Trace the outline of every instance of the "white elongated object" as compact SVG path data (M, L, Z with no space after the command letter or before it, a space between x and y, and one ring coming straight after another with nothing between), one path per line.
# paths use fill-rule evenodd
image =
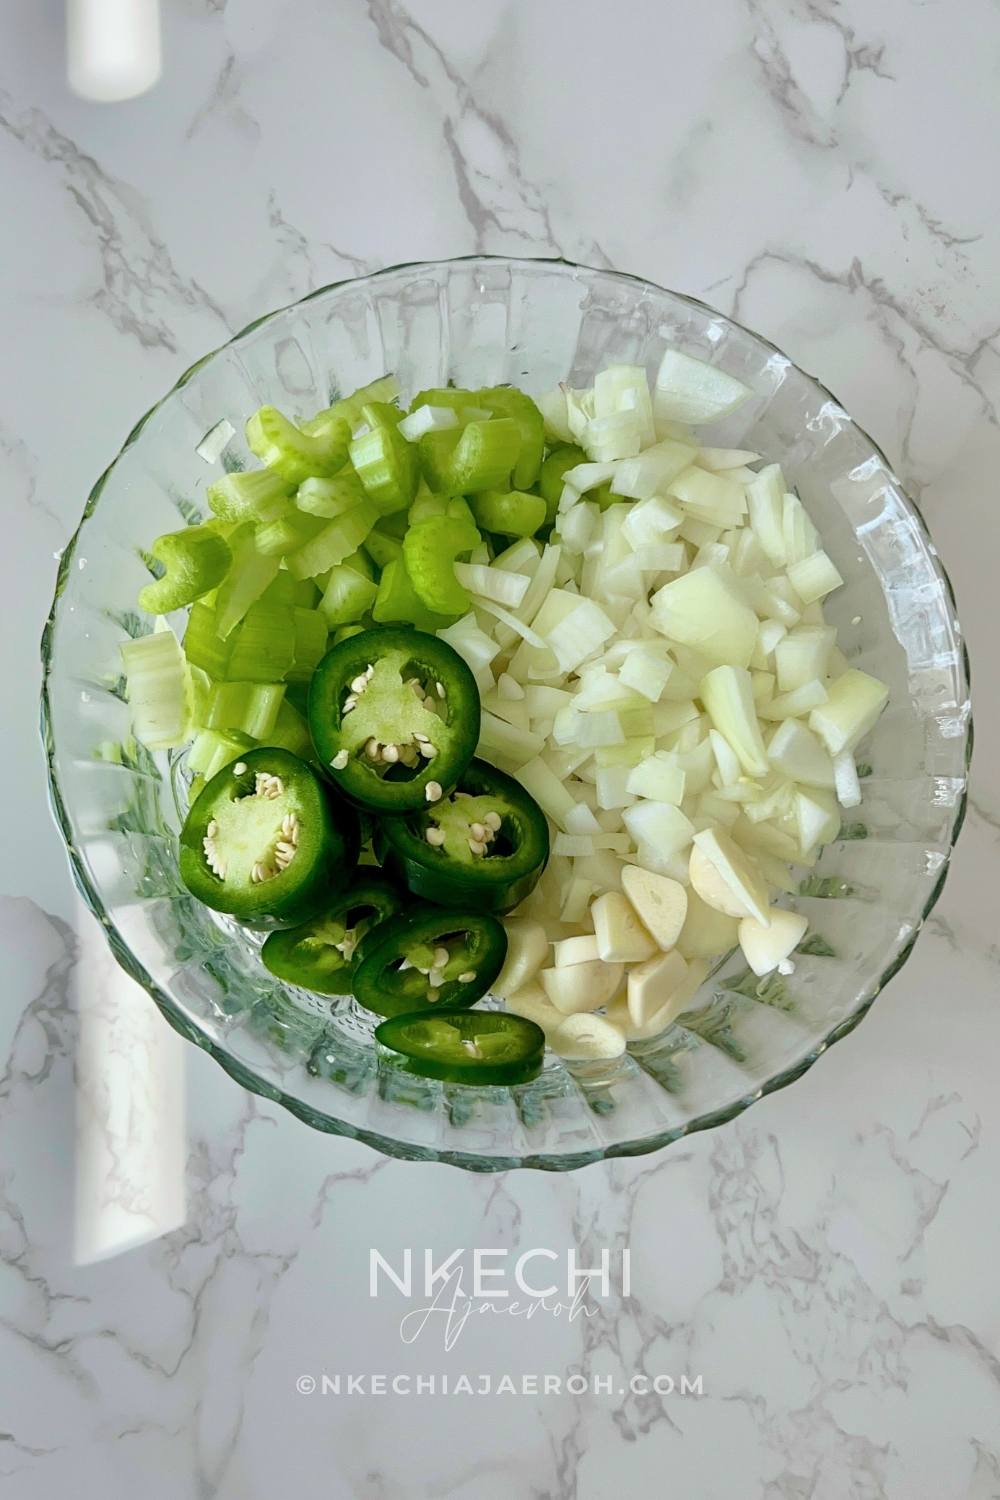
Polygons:
M506 998L532 981L548 958L549 946L546 930L540 922L524 917L508 917L504 923L507 939L507 955L502 969L491 987L493 993Z
M161 50L159 0L67 0L67 70L70 87L81 97L98 102L120 102L143 94L157 82L161 71Z

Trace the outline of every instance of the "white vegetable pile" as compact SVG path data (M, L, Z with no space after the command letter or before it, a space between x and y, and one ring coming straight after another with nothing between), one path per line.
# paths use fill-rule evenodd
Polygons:
M889 695L881 681L848 666L823 615L823 600L843 582L807 514L774 462L758 469L758 453L701 446L689 427L725 416L750 394L739 380L676 351L667 352L652 391L642 367L612 365L586 390L561 389L540 400L550 440L580 444L589 459L568 472L551 541L520 540L492 561L485 549L455 570L476 601L474 611L441 633L473 667L484 703L480 755L513 773L544 809L554 828L551 863L534 893L508 923L509 955L495 989L511 1009L540 1023L553 1050L568 1058L615 1056L632 1040L656 1036L684 1010L716 959L738 942L754 973L788 972L807 919L772 905L774 894L794 889L788 866L811 866L860 796L853 751L875 723ZM614 501L602 510L591 495L608 484Z

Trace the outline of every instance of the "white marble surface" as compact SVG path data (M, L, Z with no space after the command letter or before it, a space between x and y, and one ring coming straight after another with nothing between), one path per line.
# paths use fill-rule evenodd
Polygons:
M112 108L81 104L64 90L58 0L7 0L0 18L0 330L0 439L6 543L0 551L6 691L5 861L0 923L4 970L0 1104L0 1471L9 1500L100 1494L110 1500L260 1500L284 1488L304 1497L601 1497L637 1484L710 1500L989 1500L1000 1495L1000 1136L997 906L1000 724L994 663L1000 450L1000 184L995 161L1000 13L994 0L430 0L166 0L165 78L148 98ZM107 969L74 935L71 887L48 815L36 738L37 644L58 550L78 517L86 490L138 415L198 355L260 311L362 268L477 249L565 255L635 271L736 312L822 378L884 446L923 505L955 582L977 672L979 748L972 808L946 893L912 959L862 1026L800 1082L729 1126L657 1156L556 1178L517 1172L493 1179L386 1161L358 1144L322 1137L240 1090L194 1049L187 1049L186 1219L169 1234L98 1265L73 1267L74 994L91 993ZM399 1339L400 1303L368 1296L368 1250L481 1244L597 1247L631 1244L633 1300L592 1320L469 1327L452 1353ZM416 1371L566 1372L701 1374L702 1397L340 1397L296 1394L298 1375Z

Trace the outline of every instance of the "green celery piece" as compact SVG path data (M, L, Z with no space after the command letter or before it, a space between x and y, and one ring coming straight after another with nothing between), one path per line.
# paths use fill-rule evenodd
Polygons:
M223 682L214 685L210 695L205 727L212 730L239 732L257 741L265 741L273 728L285 693L285 685L281 683Z
M373 401L364 404L361 409L360 416L361 422L372 428L380 428L395 429L402 419L403 413L398 406L389 402Z
M328 627L325 615L320 610L293 608L293 620L295 632L295 651L292 665L287 674L290 681L306 681L311 677L326 651Z
M415 499L408 513L409 525L437 517L443 516L466 522L475 527L475 518L469 505L462 496L445 497L428 491Z
M371 560L363 548L359 549L344 559L342 566L352 570L363 578L374 582L376 577L375 569ZM324 588L330 583L328 576Z
M289 704L301 715L307 715L308 709L309 683L291 682L287 684L284 701Z
M443 494L437 494L427 490L415 498L408 511L408 525L413 525L432 518L447 515L448 498Z
M420 475L420 467L416 447L405 439L394 425L373 426L367 433L353 440L350 446L350 459L372 503L380 514L388 514L408 508L415 497Z
M320 602L320 609L330 628L359 621L365 613L372 608L378 592L376 584L369 578L365 577L346 563L332 569L327 587Z
M218 617L215 608L202 601L198 601L191 607L183 640L183 649L189 664L204 671L212 678L218 680L226 677L231 653L231 642L220 634Z
M295 661L296 632L292 606L259 602L250 608L235 632L226 675L228 680L264 682L282 681Z
M498 417L483 421L472 421L465 426L452 457L450 475L446 487L450 493L463 495L501 487L508 483L520 452L521 440L517 424L511 417Z
M237 731L222 732L206 728L196 736L187 754L186 765L188 770L208 780L226 766L254 747L255 741L245 734Z
M165 614L192 603L217 587L226 575L232 561L232 553L228 542L208 525L198 525L158 537L152 544L151 554L164 568L164 575L139 590L138 607L152 614Z
M546 520L550 525L555 521L564 486L564 476L567 471L587 461L587 456L583 449L575 445L569 444L556 447L550 452L541 465L538 482L539 491L546 504Z
M372 617L378 623L408 623L418 630L433 633L455 622L457 615L436 613L428 609L417 594L402 557L389 563L383 570L376 599L371 608Z
M443 388L429 388L417 393L411 402L409 409L410 414L425 405L447 408L459 413L468 408L477 408L484 409L478 398L479 392L464 388L450 386Z
M363 500L367 494L357 474L350 468L346 468L331 478L308 478L298 489L295 502L300 511L327 519L333 519Z
M311 579L296 579L286 570L281 568L261 596L262 602L292 605L304 608L316 608L318 592L315 582Z
M474 404L498 416L509 417L517 424L520 440L520 450L512 474L513 489L528 490L538 479L544 452L544 422L541 412L529 396L513 387L500 386L475 392Z
M286 517L256 527L255 543L258 552L265 557L280 558L300 548L323 529L324 523L321 518L300 513L293 513Z
M401 541L405 535L409 525L409 516L408 511L400 511L381 517L377 523L378 529L381 533ZM419 498L422 486L418 486L418 490L414 502Z
M448 489L453 479L453 465L455 452L462 435L461 429L431 430L423 434L416 445L423 477L430 490L436 493L459 493Z
M246 432L249 447L264 463L292 485L297 486L310 477L333 475L346 464L351 427L342 417L332 417L319 425L319 430L307 434L273 406L263 406L248 420Z
M399 384L393 375L385 375L365 386L359 388L349 396L340 399L327 409L301 424L304 431L310 432L316 424L321 425L331 416L345 419L353 428L362 420L361 413L364 406L370 403L387 403L396 401L399 395Z
M298 711L286 701L281 704L275 724L268 736L269 745L283 748L304 759L315 759L315 753L306 721Z
M215 515L223 520L237 522L250 520L261 523L276 519L290 512L292 505L290 497L292 486L280 475L270 468L226 474L207 489L208 504Z
M427 609L437 614L460 616L472 606L470 596L455 576L454 563L461 554L467 554L480 543L480 537L476 528L464 520L444 516L429 518L410 527L403 543L403 554L406 570L415 591Z
M232 552L232 562L229 572L217 590L215 604L218 633L224 639L228 637L253 603L263 596L276 580L280 564L277 557L262 556L255 545L257 528L249 521L234 529L229 538L229 545Z
M301 547L286 556L286 567L295 578L315 577L342 563L364 543L378 518L378 511L369 501L363 501L329 523Z
M402 558L402 541L385 534L380 527L374 527L364 542L364 550L377 568L384 569L392 562Z
M521 491L485 491L470 498L469 507L476 524L484 530L506 536L520 538L533 537L546 520L547 510L545 501L539 496Z

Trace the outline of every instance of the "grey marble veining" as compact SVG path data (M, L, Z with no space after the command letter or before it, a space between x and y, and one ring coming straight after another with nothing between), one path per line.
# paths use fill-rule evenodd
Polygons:
M293 1487L301 1496L594 1497L654 1484L703 1500L993 1500L1000 1495L1000 1223L995 1208L1000 1152L997 878L1000 873L1000 718L996 690L996 475L1000 468L1000 179L993 170L1000 13L992 0L722 0L697 8L671 0L477 0L176 0L165 8L165 78L147 98L107 109L75 101L62 86L58 6L7 0L0 53L0 324L4 335L0 444L8 543L0 552L7 695L0 1075L0 1467L11 1500L52 1500L68 1492L161 1500L255 1500ZM165 1214L175 1227L114 1259L74 1266L74 1074L85 1007L109 975L77 921L62 850L48 819L36 734L37 644L60 549L93 482L138 416L190 362L254 316L325 282L392 262L481 250L566 255L647 275L737 314L823 379L884 448L924 508L956 587L976 670L978 749L969 818L947 889L912 958L859 1029L795 1085L725 1128L651 1158L596 1166L562 1179L517 1172L491 1179L383 1160L363 1146L321 1136L239 1089L195 1049L187 1047L183 1198L118 1195L126 1214ZM632 1295L583 1320L470 1323L447 1355L431 1332L404 1346L399 1299L368 1297L368 1250L505 1246L632 1248ZM296 1393L296 1380L339 1371L565 1372L578 1367L610 1377L616 1390L632 1371L703 1377L702 1396L354 1397Z

